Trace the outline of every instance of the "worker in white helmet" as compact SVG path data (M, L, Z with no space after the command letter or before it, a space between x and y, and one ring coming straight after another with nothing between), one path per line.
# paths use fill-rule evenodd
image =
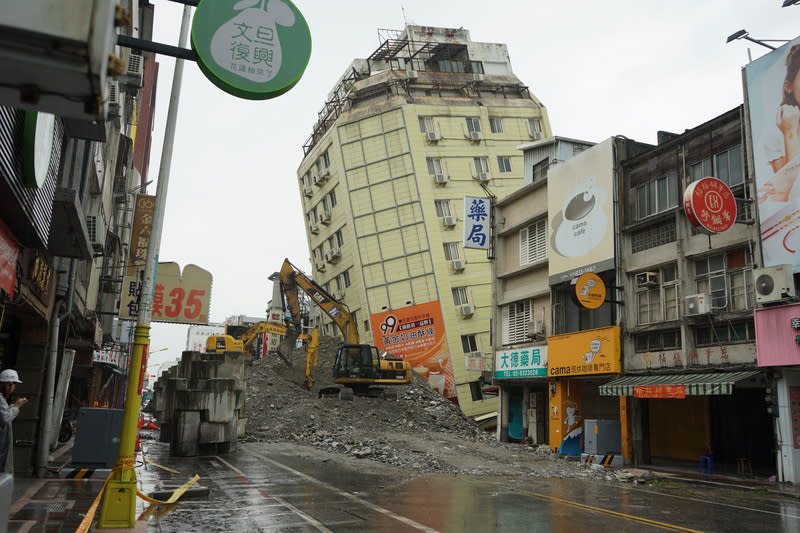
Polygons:
M10 405L11 395L15 389L17 383L22 383L19 378L17 371L11 369L7 369L0 372L0 471L13 474L13 439L12 422L19 413L20 408L28 402L28 398L18 398Z

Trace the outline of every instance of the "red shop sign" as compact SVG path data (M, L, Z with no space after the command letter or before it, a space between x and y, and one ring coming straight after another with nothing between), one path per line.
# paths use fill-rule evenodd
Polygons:
M665 398L682 399L686 397L686 389L684 385L652 385L650 386L634 386L633 390L635 398Z
M0 220L0 288L10 296L14 296L14 290L16 279L17 264L19 253L19 246L15 237L8 227Z
M731 228L735 222L737 214L737 208L735 199L728 185L716 178L710 177L705 177L689 185L685 190L683 199L685 212L691 223L703 232L709 234L721 233Z

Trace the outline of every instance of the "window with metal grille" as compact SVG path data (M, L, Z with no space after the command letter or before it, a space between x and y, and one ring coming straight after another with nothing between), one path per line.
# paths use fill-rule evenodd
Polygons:
M450 204L450 200L435 200L435 207L437 216L440 217L451 216Z
M450 260L455 260L460 259L460 252L461 242L447 242L443 243L445 259Z
M86 217L86 221L89 238L91 242L98 242L97 235L97 216L91 215Z
M637 282L637 312L639 324L649 324L669 320L678 320L678 304L679 292L676 263L672 263L653 270L656 274L656 278L647 280L643 283L639 283L639 274L634 274L634 278Z
M541 261L547 258L547 222L546 218L542 218L527 227L521 229L519 234L520 238L520 267Z
M653 352L677 349L681 349L681 340L680 329L639 334L634 335L634 349L636 353Z
M455 305L464 305L470 303L469 301L468 292L466 287L456 287L452 289L453 300Z
M695 344L697 347L706 346L717 344L726 344L744 342L751 342L755 340L755 333L754 322L749 320L741 321L721 323L715 323L699 326L694 328Z
M502 318L501 339L502 344L510 344L524 342L528 341L528 324L530 320L530 300L526 300L502 306Z
M712 309L724 309L728 311L746 310L752 307L753 290L752 271L752 261L749 249L745 247L710 255L695 261L696 287L698 293L710 295Z
M632 254L643 251L672 242L675 242L677 238L676 225L674 220L668 220L631 233L631 238Z

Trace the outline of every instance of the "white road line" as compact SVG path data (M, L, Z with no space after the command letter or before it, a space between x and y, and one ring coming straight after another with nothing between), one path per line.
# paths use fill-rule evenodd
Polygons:
M341 490L334 486L294 469L256 452L247 449L245 453L249 453L273 465L325 488L341 496L354 502L367 507L374 511L381 513L418 530L428 533L441 533L436 530L426 526L408 518L397 514L393 512L347 492Z
M240 476L248 485L257 490L262 497L271 499L279 503L289 509L318 530L325 533L334 533L321 523L311 516L307 514L290 503L279 497L272 495L267 495L262 492L253 485L249 481L244 473L234 465L218 456L214 456L214 457Z

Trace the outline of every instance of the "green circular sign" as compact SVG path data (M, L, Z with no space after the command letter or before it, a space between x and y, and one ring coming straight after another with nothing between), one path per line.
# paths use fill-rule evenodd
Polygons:
M276 97L291 89L300 79L309 61L311 52L311 35L304 17L290 0L201 0L193 17L191 37L192 46L198 57L198 65L207 78L224 91L242 98L260 100Z

